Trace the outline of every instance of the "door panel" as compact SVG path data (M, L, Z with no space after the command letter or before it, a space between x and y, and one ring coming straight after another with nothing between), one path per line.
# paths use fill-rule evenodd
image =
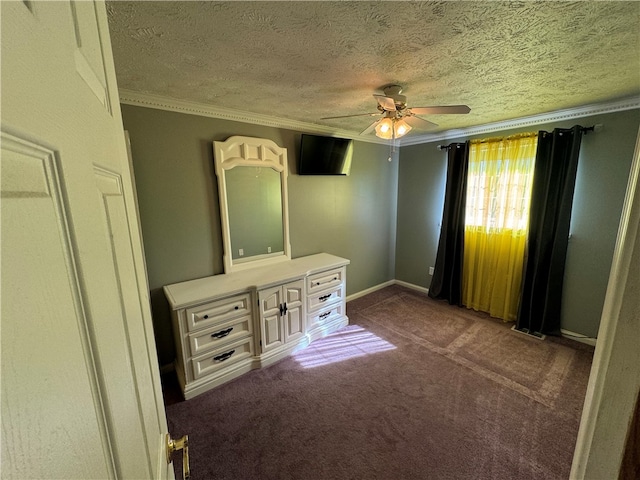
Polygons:
M111 113L106 78L104 56L100 34L100 28L98 14L96 6L93 2L71 0L70 5L76 43L75 58L76 70L80 76L109 113Z
M282 321L280 313L280 306L282 303L282 292L281 287L276 287L263 290L258 293L260 306L260 321L262 344L262 351L266 352L283 344L283 340Z
M137 396L141 415L134 425L127 424L123 426L126 430L135 429L140 437L134 437L129 430L128 436L136 439L143 438L145 444L122 445L131 452L137 452L140 469L144 464L147 477L153 477L154 461L149 454L149 443L155 443L155 436L159 427L148 361L144 361L147 354L142 323L134 320L142 318L140 301L133 264L132 248L129 241L130 235L126 220L126 212L120 175L95 167L96 184L104 208L102 219L106 238L110 240L110 248L115 276L119 279L118 286L120 305L122 312L122 344L127 346L122 354L127 356L131 369L127 374L132 376L136 383L136 390L128 394ZM119 420L129 422L133 419L124 418Z
M285 343L302 336L305 332L305 318L303 310L304 286L304 280L296 281L284 286L287 310L285 318Z
M99 402L95 373L86 366L91 364L91 349L88 339L88 322L83 304L68 227L64 211L54 153L30 142L8 135L2 135L2 151L0 166L2 170L1 211L2 234L1 281L3 288L1 316L2 320L1 371L2 383L2 458L0 478L64 478L68 476L67 462L74 463L74 474L79 478L105 478L113 475L113 467L103 447L107 433L106 425L94 408L94 402ZM73 391L73 406L64 405Z
M285 325L286 330L285 333L285 341L288 342L303 335L304 333L304 317L302 313L302 308L300 304L299 306L292 308L288 308L286 316Z
M2 462L0 477L111 478L165 478L173 475L164 458L163 440L167 430L158 369L138 220L126 151L104 4L97 2L0 2L2 81L2 137L29 140L32 151L44 145L50 169L2 152L2 236Z

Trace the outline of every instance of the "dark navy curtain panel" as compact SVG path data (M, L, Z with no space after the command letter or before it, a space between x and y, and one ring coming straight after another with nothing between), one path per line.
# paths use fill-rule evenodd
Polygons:
M428 295L433 298L446 300L451 304L462 306L462 272L464 241L465 215L469 146L467 141L466 143L455 143L448 146L448 164L444 206L437 255Z
M559 335L562 291L571 215L580 146L583 130L582 126L575 126L570 129L556 129L552 132L539 132L530 210L529 228L525 256L522 292L516 328L525 332L536 335L546 334Z

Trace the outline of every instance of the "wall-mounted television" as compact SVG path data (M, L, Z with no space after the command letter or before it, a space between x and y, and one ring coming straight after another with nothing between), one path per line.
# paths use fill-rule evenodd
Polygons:
M307 134L302 134L298 166L298 175L349 175L351 166L353 146L353 140L346 139Z

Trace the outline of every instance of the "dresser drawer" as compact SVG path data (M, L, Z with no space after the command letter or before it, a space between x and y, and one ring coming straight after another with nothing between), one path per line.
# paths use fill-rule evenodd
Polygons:
M210 327L188 335L191 352L191 356L197 356L222 344L228 343L249 335L252 333L252 317L249 315L231 320L225 322L217 323Z
M198 379L216 372L245 359L252 357L254 353L252 336L221 347L207 354L191 359L194 379Z
M238 295L188 309L186 311L187 328L189 332L202 328L215 325L237 317L249 315L251 311L251 296L249 292L245 294Z
M328 323L337 318L342 318L344 313L344 305L341 303L328 308L320 310L312 314L308 315L308 329L311 330L315 328L321 327L325 324Z
M307 292L309 295L341 285L344 281L345 273L345 267L336 269L312 275L307 278Z
M334 303L344 301L344 286L341 285L330 290L326 290L321 292L318 292L312 295L308 295L308 307L307 311L310 312L317 310Z

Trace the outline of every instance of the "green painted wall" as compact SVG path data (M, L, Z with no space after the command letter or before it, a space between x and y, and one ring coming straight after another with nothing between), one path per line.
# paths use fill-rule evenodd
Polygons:
M298 257L323 251L351 259L348 271L348 294L356 293L394 278L424 287L429 287L428 268L434 265L442 212L446 171L446 154L435 147L442 142L402 147L399 161L388 162L388 146L355 142L352 168L350 177L297 176L297 160L300 138L299 132L146 108L122 105L124 126L130 135L160 364L170 364L174 355L169 309L162 291L162 285L223 273L222 250L217 184L213 166L212 140L224 140L233 135L244 135L271 139L288 150L290 231L293 257ZM471 137L477 138L574 125L604 124L603 130L583 137L577 178L566 272L562 319L562 328L592 337L597 334L627 180L640 119L640 111L633 110Z
M445 184L447 169L446 152L436 149L437 143L403 147L400 152L398 189L396 257L396 279L427 288L430 282L429 267L435 265L435 258L438 246L440 225L444 201Z
M640 121L640 110L627 111L474 136L469 138L483 138L537 130L551 130L558 127L565 128L578 124L585 126L603 124L603 130L583 136L576 183L563 295L562 328L591 337L596 337L599 325L627 181ZM420 286L429 287L430 279L428 268L434 265L441 221L446 173L446 153L437 149L436 145L453 141L439 142L403 147L400 152L400 166L398 184L398 216L396 250L396 278ZM465 141L465 137L454 141Z
M289 170L289 210L292 257L324 252L351 259L348 269L347 294L356 293L394 278L394 263L398 161L388 162L388 146L355 142L351 176L297 176L297 161L300 139L300 132L146 108L122 105L124 127L130 134L133 162L152 303L156 339L161 365L172 363L175 354L169 308L162 291L163 285L223 273L222 244L217 184L213 164L212 141L240 135L271 139L288 150Z

